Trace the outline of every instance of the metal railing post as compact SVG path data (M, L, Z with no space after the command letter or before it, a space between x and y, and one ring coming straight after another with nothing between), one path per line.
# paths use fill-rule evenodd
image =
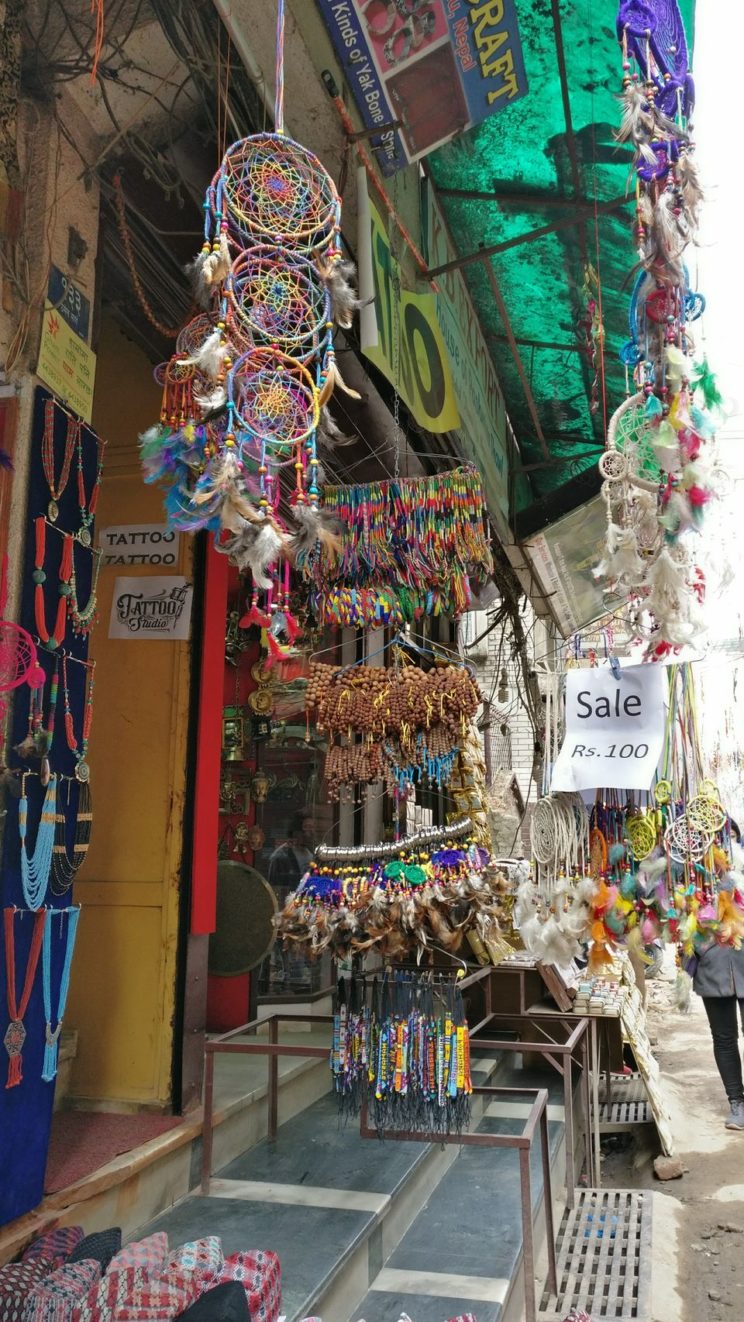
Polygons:
M201 1176L201 1191L202 1195L208 1195L210 1190L212 1155L213 1128L214 1086L214 1070L215 1064L214 1053L207 1047L205 1054L205 1075L203 1121Z
M525 1322L537 1322L535 1272L530 1165L530 1147L519 1147L520 1182L523 1246L523 1261L525 1304Z
M540 1115L541 1145L546 1231L548 1259L548 1288L551 1293L557 1295L557 1273L555 1236L552 1197L552 1182L550 1164L548 1115L547 1104ZM568 1206L573 1206L571 1199Z
M279 1061L277 1052L269 1052L268 1079L268 1111L267 1134L269 1140L275 1140L278 1126L278 1095ZM272 1015L269 1021L269 1046L278 1046L278 1018Z

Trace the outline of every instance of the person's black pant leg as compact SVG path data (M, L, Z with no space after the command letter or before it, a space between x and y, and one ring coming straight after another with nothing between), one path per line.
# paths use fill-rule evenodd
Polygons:
M744 1101L744 1087L738 1037L737 999L732 997L703 997L703 1001L710 1025L712 1035L715 1061L729 1101L733 1103ZM739 1002L739 1006L744 1026L744 1002Z

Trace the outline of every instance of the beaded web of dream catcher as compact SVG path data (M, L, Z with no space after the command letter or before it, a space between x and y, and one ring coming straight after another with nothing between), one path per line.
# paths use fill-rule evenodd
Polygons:
M641 392L626 399L613 414L608 431L608 448L622 454L627 460L629 471L635 478L642 479L656 487L661 477L661 470L653 446L653 431L645 411L645 395Z
M329 296L310 263L298 257L290 267L277 265L275 249L263 245L243 251L234 261L226 283L226 292L235 320L240 328L256 346L274 345L304 362L317 353L322 338L327 336L331 313Z
M231 377L233 413L237 424L248 432L250 436L279 450L290 449L306 440L317 426L319 414L319 397L312 378L302 363L274 349L262 349L243 355L235 365Z
M247 138L233 145L225 154L214 196L215 215L221 210L237 240L256 239L283 244L303 254L316 253L326 248L335 236L340 220L340 206L335 187L327 172L314 154L282 134L266 133Z

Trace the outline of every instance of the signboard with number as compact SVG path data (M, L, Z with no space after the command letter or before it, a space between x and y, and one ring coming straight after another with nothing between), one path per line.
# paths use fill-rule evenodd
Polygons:
M48 301L52 308L60 314L72 331L87 343L90 329L90 302L72 280L57 267L52 264L48 287Z
M663 667L649 664L618 669L617 679L610 667L569 670L566 683L566 735L554 768L551 783L551 791L578 791L598 787L649 790L661 757L665 724L666 672Z

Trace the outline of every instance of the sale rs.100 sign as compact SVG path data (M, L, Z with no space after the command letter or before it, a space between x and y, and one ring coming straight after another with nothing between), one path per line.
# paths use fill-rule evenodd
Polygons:
M661 757L665 725L666 672L662 666L647 664L618 670L618 679L609 667L569 670L566 684L566 735L552 773L551 791L583 790L598 787L649 790Z

